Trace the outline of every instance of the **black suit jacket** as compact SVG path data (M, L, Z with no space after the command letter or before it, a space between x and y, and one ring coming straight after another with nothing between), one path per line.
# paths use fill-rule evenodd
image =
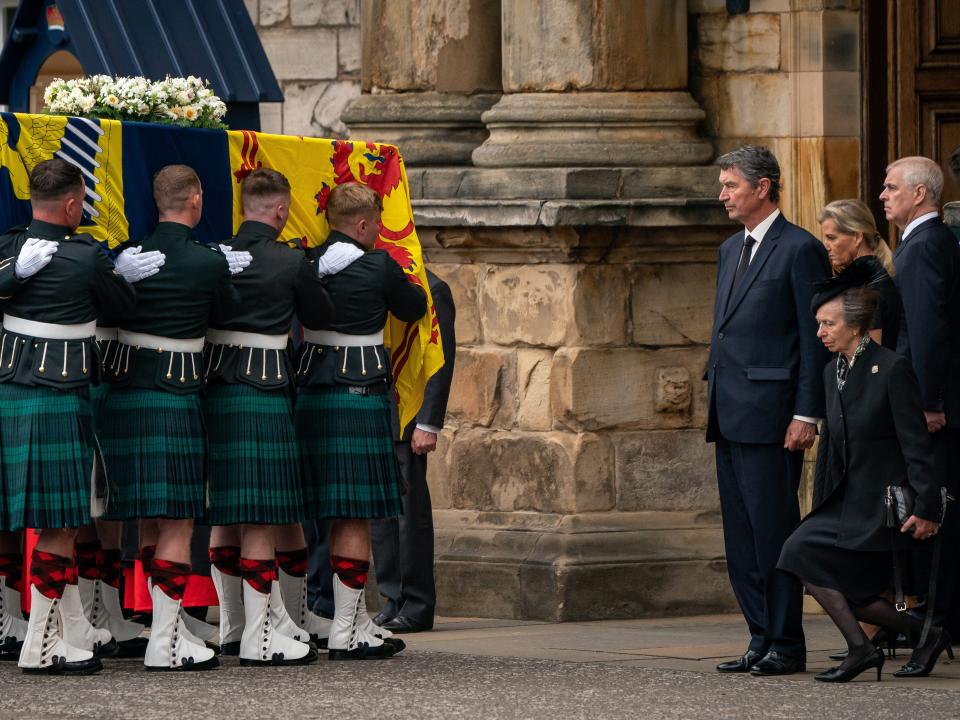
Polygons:
M885 488L890 485L910 485L917 493L915 513L920 518L939 520L940 484L935 468L933 444L924 419L917 380L908 361L896 353L871 342L850 370L842 393L837 390L836 358L825 367L823 375L826 388L826 414L822 424L814 487L814 514L836 492L843 490L843 508L837 546L853 550L886 551L890 549L890 532L883 527ZM897 533L897 544L909 543L909 536Z
M427 268L426 273L438 320L444 356L444 364L428 381L425 388L423 403L419 412L403 434L403 440L409 442L413 428L418 422L440 428L444 425L446 410L452 381L456 351L455 319L456 311L451 291L447 283ZM392 412L392 422L395 441L400 441L398 412L394 402Z
M715 441L720 433L729 441L745 443L782 443L788 425L794 415L820 418L823 414L822 368L830 356L818 339L816 321L810 306L815 282L830 277L829 258L822 244L808 232L789 222L781 215L774 221L756 251L748 269L733 293L731 289L744 238L742 230L725 241L719 251L715 313L707 375L710 413L706 440Z
M960 428L960 250L957 240L940 218L933 218L919 225L898 246L894 256L896 271L894 279L900 292L903 308L903 313L897 348L899 353L910 360L919 381L924 411L946 412L948 428Z

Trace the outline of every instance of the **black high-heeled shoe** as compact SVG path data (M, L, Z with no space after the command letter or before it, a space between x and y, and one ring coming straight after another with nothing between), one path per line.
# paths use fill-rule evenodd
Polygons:
M925 647L931 648L928 660L923 664L917 662L912 659L899 670L892 674L896 677L926 677L931 673L941 653L945 650L950 660L954 660L954 654L951 645L951 639L949 634L944 628L933 628L929 634ZM918 648L913 651L915 655L925 648Z
M877 672L877 681L881 680L882 669L885 661L885 656L882 650L878 649L874 649L872 653L866 656L852 667L848 668L835 667L814 676L816 681L834 683L843 683L848 682L856 677L863 672L871 668L876 668Z
M875 647L882 649L886 644L886 654L888 658L894 659L898 656L896 652L898 644L899 632L895 630L891 630L882 626L870 640ZM841 661L846 659L848 652L843 651L827 656L832 660Z

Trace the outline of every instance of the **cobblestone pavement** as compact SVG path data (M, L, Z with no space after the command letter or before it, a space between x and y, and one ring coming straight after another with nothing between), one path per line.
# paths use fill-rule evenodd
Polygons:
M409 649L392 660L372 662L330 663L325 660L304 668L268 669L240 668L234 658L214 672L162 675L145 673L137 661L109 661L103 673L93 677L48 679L22 675L11 662L0 666L0 718L234 718L513 718L591 718L801 718L855 718L960 717L960 663L939 665L933 677L919 681L895 680L888 675L904 660L889 661L882 683L862 679L845 686L825 686L814 682L811 675L829 665L825 654L837 646L835 633L822 618L808 619L809 673L781 679L718 675L711 666L739 641L743 621L726 615L709 618L550 624L458 620L440 623L435 632L409 637Z

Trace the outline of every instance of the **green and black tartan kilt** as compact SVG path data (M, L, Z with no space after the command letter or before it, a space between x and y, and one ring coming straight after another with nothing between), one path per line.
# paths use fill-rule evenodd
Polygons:
M151 389L111 387L99 420L98 434L107 470L110 489L104 520L125 520L137 518L200 518L205 509L205 441L199 394L179 395Z
M293 422L292 400L285 390L261 390L249 385L218 382L207 387L202 403L208 439L209 524L224 525L241 523L284 524L300 522L303 518L303 495L300 473L300 458Z
M102 415L106 400L110 387L107 382L103 381L96 385L90 384L90 405L96 427Z
M302 460L306 514L309 519L332 518L383 518L400 516L401 512L399 473L390 424L390 401L388 395L364 395L351 393L348 386L309 386L300 389L296 403L295 422Z
M16 531L25 528L76 528L90 523L90 492L94 453L92 419L89 401L82 392L57 390L45 387L2 383L0 387L0 518L0 531Z

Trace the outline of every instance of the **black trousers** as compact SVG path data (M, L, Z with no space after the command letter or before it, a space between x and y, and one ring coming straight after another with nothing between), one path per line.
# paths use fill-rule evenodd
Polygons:
M797 493L801 476L803 452L788 452L779 444L752 444L731 442L721 436L716 443L716 461L728 571L732 587L751 634L749 649L762 654L774 650L796 656L805 654L805 642L802 627L802 587L796 578L776 568L783 544L798 524L800 517Z
M329 560L329 522L325 520L307 521L303 526L308 552L308 604L313 612L321 616L329 618L334 615L334 604L332 582L332 573Z
M427 455L414 454L409 442L396 442L395 447L405 487L402 498L404 513L402 517L375 521L371 523L372 550L378 586L385 601L382 611L390 616L402 615L419 623L432 624L436 602L434 575L434 533L431 502L427 482Z

